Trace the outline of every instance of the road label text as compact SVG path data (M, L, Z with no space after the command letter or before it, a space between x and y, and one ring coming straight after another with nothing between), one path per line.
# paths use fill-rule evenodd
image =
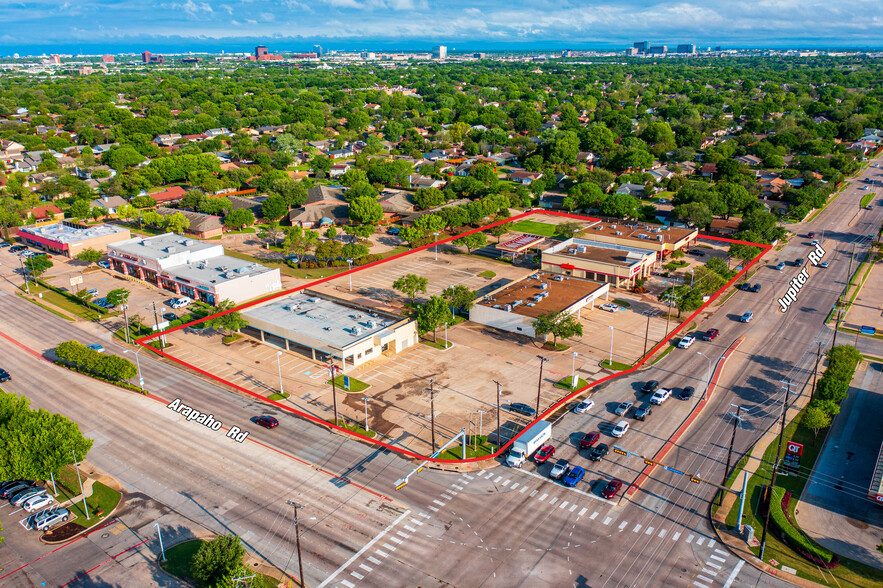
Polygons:
M796 302L796 299L799 292L809 279L807 268L803 267L799 273L790 281L790 285L786 293L783 297L778 299L778 302L781 306L780 312L785 313L792 303ZM809 261L814 265L818 265L825 253L825 251L820 243L817 243L814 250L807 254Z
M188 406L181 403L181 400L177 398L166 407L181 414L186 417L188 421L194 420L199 423L204 425L214 431L218 431L223 426L222 422L215 420L213 415L202 413Z

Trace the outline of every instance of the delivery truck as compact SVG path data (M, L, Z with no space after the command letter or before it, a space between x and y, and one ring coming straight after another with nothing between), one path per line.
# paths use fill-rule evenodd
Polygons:
M544 421L540 421L531 426L531 427L513 442L507 457L507 465L511 467L521 467L531 454L540 448L545 443L551 439L551 423Z

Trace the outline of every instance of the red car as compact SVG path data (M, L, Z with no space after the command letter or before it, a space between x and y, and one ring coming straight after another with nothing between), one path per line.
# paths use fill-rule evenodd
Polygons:
M266 428L271 429L276 427L280 424L277 419L271 416L265 416L256 417L254 422L259 425Z
M615 496L622 486L623 482L619 479L613 478L602 491L602 497L606 499L611 499Z
M716 338L719 334L719 330L717 329L710 329L701 337L705 341L710 341Z
M542 464L546 462L550 458L554 455L555 451L555 447L551 445L547 445L540 448L535 455L534 459L536 464Z
M579 445L579 449L588 449L592 447L599 439L600 433L596 431L592 432L586 433L584 437L580 440Z

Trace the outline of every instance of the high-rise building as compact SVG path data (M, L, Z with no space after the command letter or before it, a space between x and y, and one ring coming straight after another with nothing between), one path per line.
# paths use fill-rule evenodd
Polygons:
M314 51L319 58L323 57L324 55L324 51L322 47L322 46L317 44L313 46Z
M668 49L666 45L660 45L658 46L651 46L647 52L648 54L655 55L663 55L667 53Z
M60 55L55 54L51 54L53 55L50 55L50 61L52 64L59 65L61 64L61 60Z
M447 47L443 45L438 45L432 48L432 57L435 59L444 60L447 56Z
M641 42L637 42L633 43L633 47L637 49L639 53L647 53L650 46L648 41L643 41Z
M164 64L164 57L160 55L154 55L148 51L144 51L142 54L142 59L143 63L147 64L156 63Z
M638 48L633 46L634 47L630 47L625 50L625 55L629 56L633 56L638 55L639 51L639 49Z
M679 44L677 47L676 53L683 54L696 54L696 44Z
M265 46L257 46L256 48L255 46L254 54L257 59L259 59L263 56L268 54L268 48Z
M372 60L376 59L376 54L373 52L369 52L365 51L360 53L361 58L364 60Z
M473 53L473 58L478 59L486 59L487 55L487 54L483 52Z
M102 56L102 63L115 63L115 59L113 55L109 54L106 54Z

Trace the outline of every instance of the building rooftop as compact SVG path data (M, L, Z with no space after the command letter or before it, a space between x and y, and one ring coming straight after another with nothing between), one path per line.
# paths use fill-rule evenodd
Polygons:
M165 272L188 280L192 283L208 285L226 282L248 276L252 276L273 271L278 271L259 264L222 255L204 260L190 262L185 264L172 266L164 269Z
M545 241L545 237L531 234L522 234L501 244L497 244L496 249L509 252L521 252L532 247L537 246Z
M608 284L545 272L537 272L521 280L517 281L489 294L475 303L484 306L505 309L509 304L513 313L534 318L549 312L561 312L600 289L609 288Z
M698 229L685 229L653 224L635 222L630 224L615 222L613 223L600 221L591 224L582 231L582 235L590 240L596 235L626 240L645 241L650 241L658 243L676 243L689 236L694 236L698 233Z
M574 238L562 242L545 250L543 254L552 254L579 259L583 259L625 267L631 267L639 263L647 256L655 254L653 250L644 249L596 241L589 241L584 239Z
M241 312L246 319L253 318L277 325L333 349L344 349L367 338L381 333L402 321L402 317L329 299L311 291L302 291Z
M125 241L109 244L116 250L147 259L162 259L174 253L179 253L186 250L196 252L214 248L221 248L220 244L212 244L170 233L150 237L138 237Z
M22 232L58 242L67 244L74 243L98 237L102 237L119 233L123 233L128 234L128 229L106 224L91 226L87 228L81 228L65 223L61 222L39 226L26 226L19 229Z

